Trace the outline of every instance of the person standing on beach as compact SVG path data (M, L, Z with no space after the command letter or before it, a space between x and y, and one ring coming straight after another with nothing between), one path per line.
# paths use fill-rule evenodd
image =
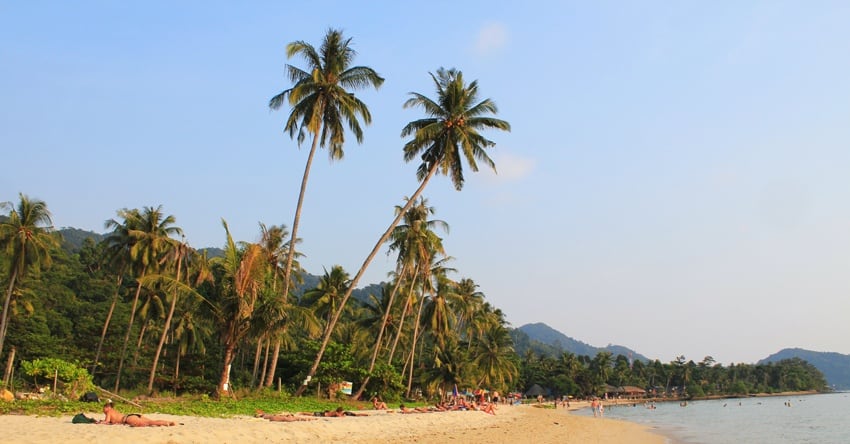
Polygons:
M591 403L591 406L594 417L597 417L598 415L599 405L599 401L595 398L594 397Z

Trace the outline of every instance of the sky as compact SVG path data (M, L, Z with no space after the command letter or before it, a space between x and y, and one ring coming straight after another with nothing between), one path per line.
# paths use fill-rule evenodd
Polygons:
M195 248L224 246L226 219L236 240L258 241L260 223L291 226L307 153L282 130L289 109L269 110L268 99L291 86L283 72L287 63L304 68L303 59L286 59L285 44L301 39L318 47L328 28L342 29L358 54L353 64L373 67L386 81L379 90L356 91L374 117L360 145L348 132L342 160L330 162L326 151L318 152L310 177L299 233L304 268L315 275L340 264L353 276L392 219L394 207L415 191L417 162L403 162L401 128L425 114L401 107L412 91L435 97L430 71L454 67L479 83L480 97L494 100L512 132L488 132L497 172L465 170L466 185L458 192L444 175L432 180L424 195L450 230L442 236L457 279L471 278L514 327L539 321L591 345L621 344L664 363L682 355L697 362L710 355L720 363L755 362L788 346L850 354L850 56L850 4L841 1L597 2L486 1L370 2L222 2L0 1L0 201L17 201L19 192L46 202L56 226L105 232L104 222L122 208L163 207ZM382 250L360 284L384 281L395 261Z

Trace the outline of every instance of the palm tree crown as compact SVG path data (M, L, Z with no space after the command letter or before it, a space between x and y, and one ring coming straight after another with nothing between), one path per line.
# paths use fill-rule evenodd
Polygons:
M357 116L367 124L371 123L371 115L366 105L347 89L361 89L371 86L378 89L384 81L372 68L361 66L350 66L357 52L350 46L351 38L344 38L341 31L329 29L318 52L312 45L303 41L296 41L287 45L287 57L302 56L307 64L307 70L286 64L288 76L294 86L274 96L269 103L269 107L278 110L287 100L292 107L284 129L300 143L305 139L305 131L318 138L322 147L328 146L331 160L341 159L343 155L344 132L343 123L347 125L360 144L364 136Z
M403 107L422 107L429 117L413 121L403 128L402 137L413 135L413 139L407 142L404 147L404 160L409 161L420 155L423 162L418 168L417 175L420 181L426 178L433 167L437 166L439 172L450 177L457 191L462 189L464 181L461 157L465 158L471 170L478 172L478 161L482 162L495 171L495 165L484 149L494 146L494 142L481 136L478 130L489 128L510 131L510 123L487 115L498 112L495 103L489 99L478 102L478 85L476 80L466 85L462 74L459 70L439 68L436 73L431 75L436 87L437 99L433 100L421 94L413 92Z
M0 321L0 355L2 355L9 317L9 309L12 295L17 283L32 266L38 266L41 262L48 266L51 261L49 250L58 246L59 242L53 231L51 215L44 201L29 198L20 192L17 208L9 202L0 204L0 208L9 208L8 219L0 224L0 249L9 259L9 281Z

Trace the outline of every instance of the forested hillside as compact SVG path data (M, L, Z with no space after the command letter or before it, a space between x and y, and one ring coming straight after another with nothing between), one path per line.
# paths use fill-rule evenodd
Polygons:
M261 390L280 381L286 391L294 391L301 383L333 313L342 314L313 380L332 389L340 380L362 383L367 393L381 392L390 400L416 395L438 396L442 387L459 386L522 392L536 383L553 395L590 396L625 385L649 388L652 393L683 397L824 388L823 375L805 361L794 359L768 364L724 367L707 358L697 363L680 357L668 362L648 361L597 349L592 356L574 353L561 347L572 340L542 324L537 326L554 345L531 338L522 329L510 330L502 312L488 303L471 278L455 279L443 272L430 288L415 284L415 275L357 289L349 303L340 306L340 296L352 280L345 270L334 266L317 277L297 268L298 286L285 298L280 294L282 245L237 242L225 231L225 248L214 258L172 238L165 229L175 222L155 208L131 210L100 241L80 230L63 230L76 240L66 243L48 226L33 226L27 231L42 250L22 275L10 264L19 253L13 242L17 218L0 222L0 286L10 289L5 344L0 350L0 362L6 362L14 349L9 385L30 390L33 384L48 384L44 378L26 372L37 360L59 360L89 371L95 384L120 393L219 393L224 380L229 390ZM141 226L160 227L145 236L128 235L139 219L150 219Z
M524 325L517 329L527 334L529 338L540 343L545 344L550 347L557 353L565 351L578 355L586 355L592 357L602 351L606 351L614 355L623 355L633 360L636 359L646 362L650 360L641 354L623 346L610 344L605 347L595 347L573 338L567 336L561 332L554 329L544 323L533 323Z
M758 363L766 363L777 362L786 359L796 358L803 359L815 366L823 373L828 383L838 390L850 390L850 355L846 355L832 352L819 352L797 348L787 348L769 356Z

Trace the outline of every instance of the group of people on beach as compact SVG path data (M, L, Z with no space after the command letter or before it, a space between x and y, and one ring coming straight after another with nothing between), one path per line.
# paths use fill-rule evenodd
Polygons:
M495 404L490 402L467 401L462 397L458 397L449 402L440 402L431 407L410 407L400 404L398 412L404 414L455 411L481 411L488 414L495 415ZM174 421L158 420L145 417L137 413L123 414L115 409L114 403L110 400L103 406L104 419L96 422L97 424L114 425L127 425L133 427L171 426L177 425ZM370 416L366 413L359 413L345 410L342 406L336 409L312 412L305 412L268 414L258 409L254 416L276 422L312 421L321 418L328 418L352 416ZM372 403L374 409L392 412L380 398L374 396Z
M601 400L595 397L591 400L591 407L594 417L603 417L605 408Z
M368 416L367 414L348 411L343 409L343 407L338 407L337 409L312 412L282 413L276 414L268 414L263 411L258 409L256 412L255 417L266 419L270 421L277 422L311 421L320 418L327 417Z
M402 403L397 411L402 414L428 413L454 411L480 411L495 416L496 405L490 401L481 403L476 401L470 402L461 397L453 398L450 402L440 402L428 407L421 406L409 407ZM369 413L358 413L344 410L342 406L334 410L311 412L268 414L261 410L256 411L255 417L266 419L271 421L280 422L310 421L324 417L369 416ZM383 411L390 413L396 412L388 408L387 404L377 397L373 397L372 402L374 410Z

